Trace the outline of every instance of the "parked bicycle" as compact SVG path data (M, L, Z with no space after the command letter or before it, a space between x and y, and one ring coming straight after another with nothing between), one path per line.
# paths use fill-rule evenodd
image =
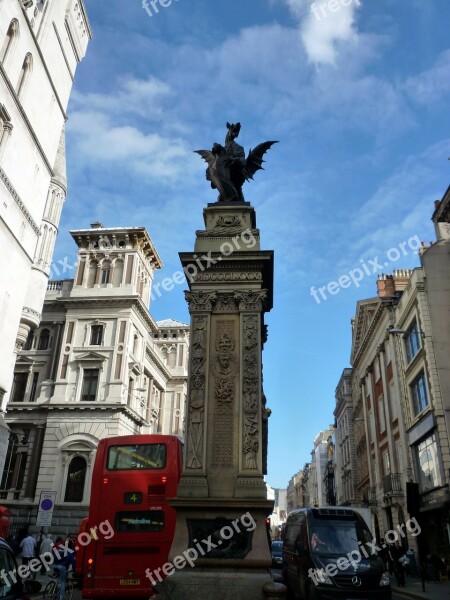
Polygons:
M61 582L59 572L55 570L53 575L48 576L52 579L47 584L44 590L43 595L43 600L58 600L60 596L61 586ZM72 600L73 596L74 583L73 582L72 571L67 574L66 590L65 591L64 600Z

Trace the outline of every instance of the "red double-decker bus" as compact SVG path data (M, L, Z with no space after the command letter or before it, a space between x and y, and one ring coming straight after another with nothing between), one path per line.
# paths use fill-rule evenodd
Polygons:
M147 569L153 570L165 564L174 537L176 513L167 503L168 498L175 497L182 467L182 443L178 437L162 435L133 435L108 438L100 441L94 466L88 522L83 524L86 532L91 532L92 540L85 546L83 554L83 598L123 597L130 598L147 598L154 594L149 579L144 575ZM106 522L110 528L111 535L103 536L107 529Z

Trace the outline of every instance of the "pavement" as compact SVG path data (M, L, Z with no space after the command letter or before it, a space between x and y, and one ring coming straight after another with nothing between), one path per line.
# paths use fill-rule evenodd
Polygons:
M450 600L450 581L434 582L436 581L425 581L425 591L423 591L422 581L418 578L406 577L406 582L404 587L397 586L395 580L391 582L393 595L403 598L408 598L412 600L420 599L435 600Z
M425 582L425 591L423 591L421 579L410 577L406 577L406 582L404 587L397 586L394 577L391 582L393 596L399 599L420 600L450 600L450 581L444 581L440 582L428 581ZM42 593L46 585L50 580L47 575L38 575L36 578L42 585L41 591L32 595L32 599L42 598ZM80 588L74 588L73 600L81 600L82 597ZM272 572L273 575L278 574L278 570L273 569Z

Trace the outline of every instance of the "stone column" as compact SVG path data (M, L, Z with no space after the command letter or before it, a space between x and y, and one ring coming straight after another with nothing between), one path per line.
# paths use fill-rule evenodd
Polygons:
M197 231L194 252L179 254L189 283L189 290L186 294L191 318L191 342L184 468L176 498L170 502L177 512L177 526L169 560L174 561L185 553L196 554L193 566L177 567L165 584L172 600L227 599L263 600L263 585L270 581L271 558L265 519L272 512L273 501L268 501L264 479L267 411L262 390L262 346L265 339L264 313L272 308L273 274L273 251L261 251L254 209L246 202L221 203L209 204L204 210L205 230Z

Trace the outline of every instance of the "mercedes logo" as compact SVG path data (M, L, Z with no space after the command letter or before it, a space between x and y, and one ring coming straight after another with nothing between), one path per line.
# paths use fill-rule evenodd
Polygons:
M355 586L361 586L361 580L358 576L354 576L352 579L352 584Z

